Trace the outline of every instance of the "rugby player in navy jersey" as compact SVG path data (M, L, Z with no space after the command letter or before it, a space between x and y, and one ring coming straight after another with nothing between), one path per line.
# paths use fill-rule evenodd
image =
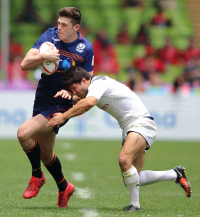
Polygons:
M59 10L58 23L58 27L54 28L49 28L35 43L33 47L29 50L21 64L22 71L31 70L47 60L55 62L59 60L58 68L53 75L48 75L42 74L36 91L33 112L33 117L22 124L19 128L17 133L18 139L23 149L29 158L32 168L32 176L23 195L24 199L30 199L38 194L41 187L45 184L46 180L44 174L41 170L41 160L56 182L59 190L58 193L58 207L68 207L68 200L75 190L74 185L66 181L62 172L61 164L54 152L54 144L59 128L64 125L67 121L62 125L49 128L46 127L48 120L52 117L54 113L67 111L73 104L71 97L63 91L61 96L54 97L57 92L62 89L62 82L63 76L71 66L80 66L90 73L92 76L93 70L94 54L92 44L88 41L78 32L81 22L81 13L77 8L71 7L66 7ZM45 52L39 55L39 48L42 43L48 41L53 43L58 51L54 51L52 46ZM73 100L78 100L77 97Z

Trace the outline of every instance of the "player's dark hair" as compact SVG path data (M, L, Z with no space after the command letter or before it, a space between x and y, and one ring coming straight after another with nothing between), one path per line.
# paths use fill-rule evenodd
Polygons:
M63 88L69 91L71 91L70 88L71 85L75 83L81 83L83 77L84 78L87 80L90 80L91 76L86 70L79 66L73 66L67 70L66 73L64 73L63 81L62 82Z
M73 26L77 24L79 24L80 26L82 17L80 10L74 7L65 7L59 10L59 17L64 17L71 18L71 22Z

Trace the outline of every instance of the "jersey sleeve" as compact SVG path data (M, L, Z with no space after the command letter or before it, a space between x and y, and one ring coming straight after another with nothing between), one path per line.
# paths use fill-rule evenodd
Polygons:
M47 41L52 41L50 40L51 38L51 33L49 29L43 33L38 39L35 43L33 47L31 48L34 48L39 49L42 43L46 42Z
M88 90L88 93L86 97L92 96L98 99L98 102L102 96L106 94L110 86L109 86L108 82L101 80L96 80L98 81L94 81L91 85L90 83Z
M87 50L86 56L83 63L82 63L81 67L85 69L85 70L89 72L92 71L93 71L94 67L94 52L92 46L91 44L91 46L88 51Z

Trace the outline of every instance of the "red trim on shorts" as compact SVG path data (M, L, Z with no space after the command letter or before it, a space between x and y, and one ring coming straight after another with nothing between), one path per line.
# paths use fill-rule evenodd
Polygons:
M60 111L66 111L70 109L71 108L67 108L65 109L60 109L55 111L46 117L46 119L50 118L50 116Z

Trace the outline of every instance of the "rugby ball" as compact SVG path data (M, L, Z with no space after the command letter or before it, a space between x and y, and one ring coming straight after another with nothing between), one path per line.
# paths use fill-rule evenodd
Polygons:
M50 60L45 60L41 65L41 67L40 67L43 73L47 75L52 75L57 69L57 68L54 62L48 61ZM39 54L43 53L47 51L51 45L54 45L53 49L56 50L57 50L54 44L50 42L45 42L40 46L39 50ZM59 60L57 60L57 64L59 64Z

